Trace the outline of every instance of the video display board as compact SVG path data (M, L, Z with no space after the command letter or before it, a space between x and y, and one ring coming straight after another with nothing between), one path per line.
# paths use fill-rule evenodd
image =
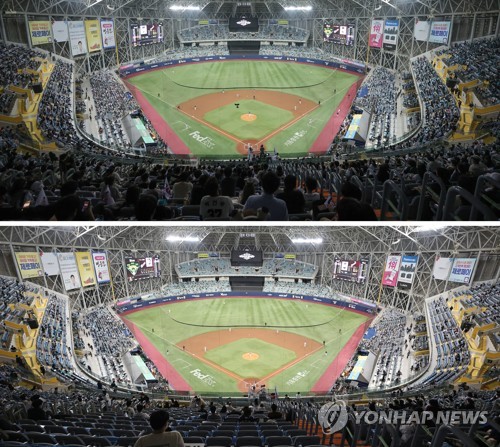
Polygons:
M330 20L325 20L323 28L323 37L325 42L332 42L336 44L351 46L354 45L355 24L335 24Z
M161 272L160 269L160 260L158 256L151 257L142 257L138 258L132 257L125 257L125 266L127 274L127 279L129 282L151 278L160 277Z
M335 279L352 282L360 283L364 283L366 279L367 275L368 267L368 258L362 258L358 260L338 258L335 258L334 265L333 274L333 278Z
M263 266L263 260L262 251L256 250L233 250L231 253L231 266Z
M131 22L131 43L133 47L152 44L159 43L163 42L164 37L163 26L163 22Z
M259 22L257 17L251 17L242 16L238 17L233 17L229 18L229 32L238 32L243 31L250 32L254 32L258 31L259 27Z

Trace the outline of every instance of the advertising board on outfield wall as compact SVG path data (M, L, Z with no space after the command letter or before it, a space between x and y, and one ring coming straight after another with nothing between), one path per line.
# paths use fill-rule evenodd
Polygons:
M139 302L131 299L122 301L117 303L117 312L121 314L128 312L134 311L151 306L173 302L210 298L230 298L232 297L239 298L247 296L250 298L276 298L300 300L319 303L339 307L372 315L377 312L377 306L372 303L365 303L360 300L345 301L337 299L310 296L298 294L276 293L254 292L218 292L216 293L211 293L189 294L178 296L163 297Z
M319 65L335 69L341 69L352 72L361 74L365 74L365 64L355 61L344 59L340 59L336 61L327 61L315 59L281 56L255 56L247 57L239 55L230 55L226 56L210 56L167 61L144 65L136 64L130 64L120 67L120 75L127 76L143 72L154 69L163 68L191 63L196 63L214 61L237 60L260 60L279 61L305 63L315 65Z

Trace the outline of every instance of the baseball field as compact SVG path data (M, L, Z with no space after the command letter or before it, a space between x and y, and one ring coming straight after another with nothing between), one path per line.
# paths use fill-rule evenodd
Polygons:
M131 77L125 82L160 135L176 154L190 154L205 158L235 158L247 155L249 144L256 152L261 144L272 154L275 148L281 156L302 156L310 152L323 152L327 150L354 98L358 76L339 70L291 62L253 61L234 61L210 62L183 65L145 72Z
M305 392L324 393L328 390L351 356L369 323L368 317L341 308L297 300L246 297L242 298L224 298L183 301L136 311L124 316L124 321L132 331L144 350L176 390L191 390L201 393L246 393L249 387L255 384L259 387L264 384L270 390L277 389L280 393Z

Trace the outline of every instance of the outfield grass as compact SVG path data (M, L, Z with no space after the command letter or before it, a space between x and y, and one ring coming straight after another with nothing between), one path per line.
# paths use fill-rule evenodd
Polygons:
M196 156L212 158L233 157L237 154L235 142L176 109L177 105L205 94L225 90L228 95L231 89L242 88L268 89L293 94L316 102L321 101L321 105L289 128L273 137L266 145L270 148L276 147L281 156L296 156L305 155L336 109L350 87L358 79L356 75L317 66L288 62L254 61L226 61L224 62L206 62L202 64L191 64L160 70L155 70L130 78L129 82L135 86ZM194 139L188 134L197 129L202 135L213 140L214 146L209 148ZM300 137L296 138L296 132L300 132Z
M204 357L217 364L222 365L227 369L237 374L241 377L263 377L292 361L297 357L293 351L253 338L246 338L209 350ZM255 360L247 360L243 358L243 355L250 352L259 354L259 358Z
M296 364L271 378L265 386L272 387L276 386L282 392L307 391L314 385L342 348L349 340L357 328L366 321L367 317L345 310L333 307L290 300L255 298L219 298L178 302L132 313L124 317L136 325L152 343L179 372L194 390L201 392L238 392L236 380L179 348L184 341L194 336L225 328L243 326L266 326L270 328L280 326L280 330L294 333L315 340L320 344L325 340L327 355L321 350L311 355L305 360ZM195 369L201 370L203 374L208 374L214 379L208 384L191 373ZM221 363L221 366L235 368L234 364ZM249 364L240 357L234 361L241 359L241 365ZM276 347L277 354L283 348ZM254 374L258 377L263 374Z
M204 119L208 122L216 126L242 140L251 139L258 139L262 138L293 119L292 112L255 100L239 100L240 105L239 110L235 108L234 104L229 104L211 111L204 115ZM257 115L255 121L244 121L240 116L247 113Z

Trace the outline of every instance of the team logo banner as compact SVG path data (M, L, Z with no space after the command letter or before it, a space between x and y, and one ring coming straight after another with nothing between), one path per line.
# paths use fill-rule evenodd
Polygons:
M386 20L384 28L383 47L386 50L394 51L396 49L397 43L399 24L399 20Z
M59 274L59 266L56 254L51 252L46 252L40 251L40 256L42 263L43 268L45 276L54 276Z
M382 20L372 20L370 33L369 38L369 46L375 48L381 48L383 43L383 39L384 21Z
M436 257L433 269L433 275L435 279L442 280L446 280L448 279L453 262L454 258L442 257L438 255Z
M60 268L60 271L62 278L66 291L77 289L81 287L80 278L78 273L78 269L74 254L70 252L66 253L58 253L58 260Z
M432 22L431 27L429 38L429 43L435 43L447 45L448 44L450 27L450 22L445 22Z
M73 56L83 55L87 53L87 44L85 30L85 26L83 21L68 21L68 27L70 39L71 51Z
M466 284L470 283L472 279L472 275L474 267L476 260L475 258L458 258L454 260L448 280L454 282Z
M96 280L94 272L92 257L90 252L76 252L75 254L81 281L83 287L91 286L96 284Z
M50 21L29 21L29 26L30 34L32 45L37 46L35 45L40 45L52 42L52 36L51 25Z
M114 24L113 20L101 20L101 31L103 46L104 49L108 49L115 48L116 44L114 28Z
M399 288L405 289L409 289L412 285L415 273L416 268L418 263L418 256L403 256L398 276L397 284Z
M55 21L52 23L52 27L53 37L55 42L65 42L69 40L68 24L67 21Z
M398 274L401 261L401 256L393 256L388 256L382 280L382 285L394 287L397 285Z
M43 276L43 271L39 255L37 252L20 252L15 254L17 262L22 278L25 279Z
M90 53L102 50L101 33L100 24L98 20L85 20L85 32L87 40L88 50Z
M92 254L94 266L98 284L102 284L110 282L110 274L107 261L106 254L101 252L93 252Z

